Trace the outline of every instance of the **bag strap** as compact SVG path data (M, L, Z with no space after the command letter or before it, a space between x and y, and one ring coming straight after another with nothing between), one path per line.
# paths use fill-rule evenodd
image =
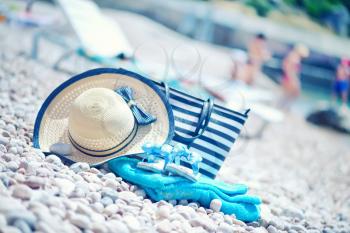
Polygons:
M214 102L213 100L210 96L203 104L202 110L201 110L199 118L198 123L194 132L194 136L187 137L179 135L175 130L175 136L176 140L181 142L184 143L190 147L190 145L193 141L201 136L205 131L210 121L210 118L214 108ZM168 85L164 82L160 84L164 87L165 93L165 95L168 101L170 98L170 90Z

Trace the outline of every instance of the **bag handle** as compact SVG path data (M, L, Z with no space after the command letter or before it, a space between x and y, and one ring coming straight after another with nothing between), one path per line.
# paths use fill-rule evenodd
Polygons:
M210 121L211 114L212 114L214 106L214 102L212 98L210 97L204 102L199 118L198 123L194 132L194 136L187 137L179 135L175 130L174 134L175 132L175 137L177 140L186 144L190 147L190 144L194 142L193 141L201 136L205 131ZM168 85L164 82L160 84L164 87L165 93L165 95L168 101L170 98L170 90Z

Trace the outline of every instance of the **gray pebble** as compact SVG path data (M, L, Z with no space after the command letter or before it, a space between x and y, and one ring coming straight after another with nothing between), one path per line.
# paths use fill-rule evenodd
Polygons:
M105 206L107 206L111 204L113 204L113 202L112 198L111 198L107 196L106 196L102 198L100 202Z
M13 210L13 211L8 212L6 216L8 224L12 224L11 225L17 220L22 220L25 222L32 228L35 226L36 218L33 213L30 212L26 210L20 211Z
M139 189L135 191L135 193L136 195L141 197L144 198L146 197L146 194L144 190L143 189Z
M52 155L48 155L45 159L46 162L51 163L59 167L62 167L63 165L61 159L55 155L51 154Z
M84 171L88 171L90 168L89 164L87 163L82 162L78 162L73 164L70 166L70 169L74 171L76 173L82 172Z
M6 226L7 225L7 221L5 217L5 215L1 214L0 215L0 228Z
M286 209L283 209L282 214L283 215L287 216L288 217L300 219L300 220L304 218L304 214L303 214L302 210L300 210L296 208L290 208Z
M7 145L9 143L9 139L8 138L1 135L0 136L0 144L3 145Z
M14 226L21 230L22 233L32 233L31 227L24 221L20 219L16 220L15 220L13 224L13 226Z
M260 226L259 222L254 221L254 222L247 223L248 226L251 226L255 228L260 227Z
M178 204L180 205L184 205L184 206L188 205L188 201L186 200L180 200Z
M16 172L19 167L19 164L18 163L14 161L11 161L6 164L6 165L8 169L14 172Z
M60 143L54 143L56 144L52 144L49 149L51 153L56 154L63 156L67 156L71 155L72 151L72 146L70 144Z
M271 233L278 233L279 231L272 225L271 225L267 227L268 232Z
M7 233L21 233L21 232L18 228L11 226L7 226L0 228L0 232Z
M188 206L196 210L197 208L198 210L199 206L197 203L192 202L188 204Z
M121 197L121 199L125 198L128 199L127 194L123 193L124 192L119 193L115 190L111 188L107 187L103 187L105 188L102 188L101 193L102 197L108 197L112 199L112 203L113 202L119 197L117 196ZM134 195L136 194L131 193ZM131 196L130 197L131 199Z

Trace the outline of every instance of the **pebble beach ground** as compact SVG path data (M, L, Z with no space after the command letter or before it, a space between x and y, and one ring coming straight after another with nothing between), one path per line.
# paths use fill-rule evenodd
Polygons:
M81 163L74 164L69 167L63 164L59 158L54 155L45 156L41 151L32 148L33 125L37 111L45 98L58 84L67 79L69 75L51 69L18 53L29 40L23 37L23 43L10 43L17 35L11 37L12 30L1 25L0 34L8 36L6 40L0 41L0 232L8 233L31 232L50 233L59 232L111 233L120 232L234 232L273 233L277 232L340 233L350 233L350 141L349 137L309 125L299 116L289 115L283 123L269 125L260 140L241 140L221 169L218 178L231 183L245 183L251 188L250 192L260 196L263 201L261 218L258 222L244 223L236 219L234 215L225 215L217 210L215 206L211 209L205 209L196 203L161 201L153 204L145 195L143 190L122 180L106 169L90 168L87 164ZM252 117L247 123L247 131L251 130L259 124L259 120Z

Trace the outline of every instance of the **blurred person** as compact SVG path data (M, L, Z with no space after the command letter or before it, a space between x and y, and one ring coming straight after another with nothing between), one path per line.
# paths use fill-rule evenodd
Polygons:
M300 95L301 88L299 74L300 76L301 63L302 59L309 56L309 49L305 45L299 44L294 46L292 50L287 54L283 61L282 67L283 71L283 76L281 82L282 87L284 91L284 98L282 103L282 107L289 108L290 102L295 99Z
M249 85L250 85L254 84L255 80L261 71L261 66L262 68L263 63L270 59L271 55L270 51L268 50L266 41L267 39L265 35L261 33L258 33L249 44L248 47L248 61L245 70L244 78L244 82Z
M247 66L248 56L247 52L243 50L239 49L233 49L231 55L231 57L233 61L233 65L231 71L231 78L234 80L244 80L246 67Z
M333 98L336 99L338 95L339 96L340 96L342 103L342 109L345 109L347 105L349 88L350 84L350 59L343 58L339 64L337 68L336 76L334 84L333 93Z

